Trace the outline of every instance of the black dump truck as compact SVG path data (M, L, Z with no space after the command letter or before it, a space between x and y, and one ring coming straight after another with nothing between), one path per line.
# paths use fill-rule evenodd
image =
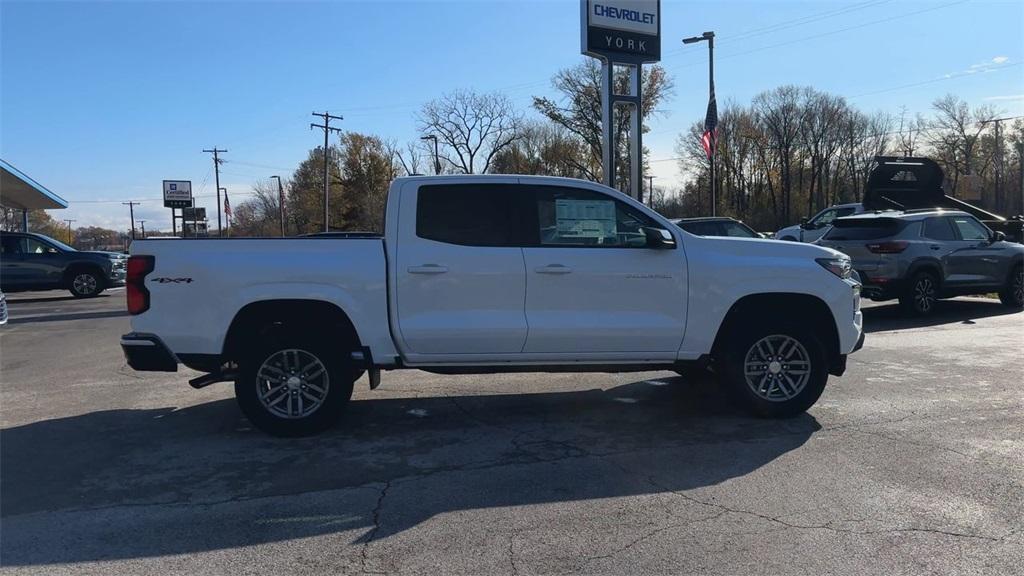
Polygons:
M933 160L927 158L876 156L874 166L869 176L862 203L867 210L881 210L892 209L903 210L945 208L963 211L976 217L994 231L1002 231L1009 240L1024 244L1024 216L1005 218L946 194L944 188L945 177L942 168Z

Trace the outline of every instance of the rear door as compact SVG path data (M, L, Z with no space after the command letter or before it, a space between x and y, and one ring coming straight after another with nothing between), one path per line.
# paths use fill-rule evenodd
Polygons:
M396 247L396 302L398 335L410 361L441 361L442 357L520 353L526 340L527 327L524 305L526 286L525 268L520 240L523 230L519 216L522 197L513 177L506 182L482 184L442 183L402 190L398 241Z
M4 287L12 290L25 284L26 271L23 260L24 244L24 238L17 235L6 234L0 237L0 273L0 278Z
M647 248L642 226L667 228L623 201L598 191L567 187L536 185L532 214L534 220L532 246L524 248L527 280L526 310L529 332L524 352L532 354L560 353L597 354L609 358L625 355L638 358L673 357L681 344L685 327L687 298L686 263L682 245L672 249Z

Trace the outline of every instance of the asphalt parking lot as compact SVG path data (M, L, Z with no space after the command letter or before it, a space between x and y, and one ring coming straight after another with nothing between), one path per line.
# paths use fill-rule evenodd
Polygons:
M254 430L243 420L226 383L195 391L185 383L192 373L138 374L124 366L117 337L129 328L121 291L78 302L62 292L9 294L11 321L0 329L0 520L2 573L175 574L788 574L1024 574L1024 367L1021 362L1024 314L1011 314L996 301L964 298L941 303L936 317L923 321L902 319L893 305L868 305L866 348L851 357L846 377L834 379L809 414L790 421L756 420L734 411L711 382L689 382L671 373L444 376L415 372L385 373L382 387L371 393L361 380L344 424L322 436L296 440L273 439Z

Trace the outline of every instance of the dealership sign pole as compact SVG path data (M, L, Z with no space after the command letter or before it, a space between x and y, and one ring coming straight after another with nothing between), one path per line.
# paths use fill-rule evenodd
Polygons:
M630 196L643 202L642 171L642 64L660 61L661 33L660 0L581 0L581 53L602 60L602 165L605 185L615 188L615 168L617 144L615 140L614 121L615 104L620 103L630 106ZM614 81L616 64L630 67L629 94L615 94Z

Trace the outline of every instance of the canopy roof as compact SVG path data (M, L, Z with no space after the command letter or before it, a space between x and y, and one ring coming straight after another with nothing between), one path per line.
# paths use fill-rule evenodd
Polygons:
M68 207L68 202L52 192L5 161L0 158L0 205L8 208L21 209L62 209Z

